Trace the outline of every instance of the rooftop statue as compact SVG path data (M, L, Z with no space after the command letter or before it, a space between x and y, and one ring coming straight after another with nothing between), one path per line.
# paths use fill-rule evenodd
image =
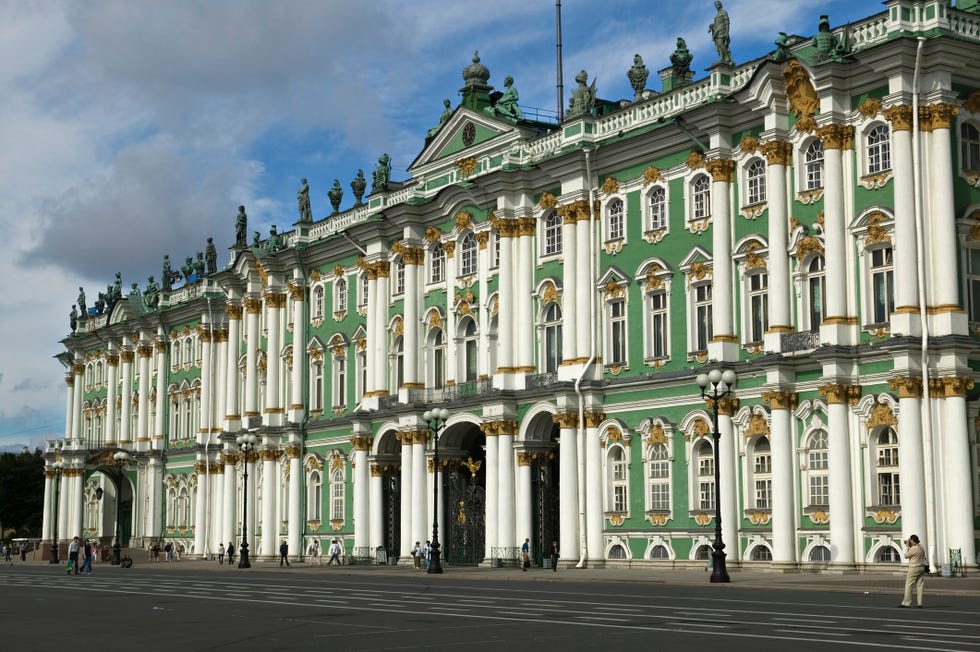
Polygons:
M205 259L207 267L207 274L210 275L216 273L217 269L217 254L215 245L213 243L213 237L207 237L207 244L205 254Z
M523 119L523 114L518 105L519 96L512 77L507 75L504 82L506 90L493 106L484 108L485 113L506 118L514 121Z
M173 280L170 258L169 260L169 255L165 255L163 261L161 278L163 291L171 292Z
M244 206L240 204L236 220L236 248L247 248L247 217Z
M788 47L788 34L781 31L775 41L776 49L770 56L771 61L779 63L787 61L792 55Z
M104 314L105 309L106 305L106 296L104 292L99 292L96 299L95 303L96 313L100 315Z
M276 226L272 225L270 229L270 234L265 243L265 248L268 253L275 253L284 247L281 236L278 235Z
M309 195L309 187L305 178L301 179L301 187L297 193L297 198L300 222L313 222L311 206Z
M72 332L75 332L79 315L76 305L72 304L69 320L70 322L70 327Z
M385 152L378 160L378 166L374 169L371 195L379 191L383 191L387 189L390 179L390 173L391 169L390 162L390 156Z
M444 110L440 116L438 124L427 131L427 138L431 138L438 133L451 116L453 112L450 100L447 98L443 100Z
M259 231L254 231L253 236L252 248L261 248L262 246L261 239Z
M185 263L181 269L185 280L188 284L191 279L190 277L194 275L194 265L192 257L186 257Z
M709 26L708 30L712 35L719 58L717 63L726 64L732 64L730 45L730 23L728 13L722 7L722 2L717 0L713 3L717 10L713 23Z
M122 286L121 273L116 271L112 294L110 296L114 299L118 300L122 295Z
M206 263L203 256L203 252L197 252L197 258L194 262L194 271L197 277L198 281L202 280L205 274L206 268Z
M463 69L462 74L464 81L464 87L477 86L486 86L490 76L490 72L487 67L480 63L480 58L477 51L474 51L471 64Z
M814 57L814 62L817 63L829 60L841 62L848 53L847 43L847 34L843 33L840 41L831 33L828 15L821 15L818 26L818 32L813 37L812 42L815 50Z
M148 284L144 292L143 297L144 303L147 308L154 309L159 305L159 287L155 281L153 276L148 276Z
M672 72L675 77L684 77L690 73L690 67L693 57L688 48L684 39L678 36L675 50L670 56L670 60L672 67Z
M363 204L362 200L366 187L366 180L362 169L359 169L355 178L350 184L355 198L355 206L359 206Z
M339 180L335 179L333 185L327 194L328 198L333 210L331 215L335 215L339 213L339 209L343 196L343 190L339 183Z
M595 89L596 85L595 79L590 86L585 85L588 79L588 74L584 69L574 78L579 85L572 92L566 117L570 119L591 112L595 102L596 93Z
M87 314L86 301L85 293L82 287L79 287L79 294L77 300L77 304L80 312L83 317Z
M634 102L642 100L641 96L645 88L649 73L641 57L638 53L634 55L633 65L627 73L627 76L634 91Z

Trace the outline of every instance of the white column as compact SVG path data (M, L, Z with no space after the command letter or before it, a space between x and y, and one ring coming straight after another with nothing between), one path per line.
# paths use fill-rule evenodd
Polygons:
M413 467L412 460L414 451L412 445L411 434L406 432L399 432L398 436L401 443L401 463L400 472L401 480L400 503L400 541L401 549L397 551L388 551L389 556L409 556L414 543L412 522L413 512Z
M213 416L212 401L214 390L214 370L212 365L213 347L213 339L212 324L203 320L198 327L198 332L202 342L202 348L200 397L200 412L198 434L198 442L202 444L211 443L211 433L213 426ZM165 388L159 388L157 394L165 394ZM195 550L201 551L200 547Z
M732 219L730 188L734 162L727 159L718 159L707 162L707 168L712 177L711 196L712 222L712 301L713 341L722 342L735 342L733 303Z
M132 444L133 440L132 425L132 413L133 367L135 355L134 351L125 349L120 352L120 358L122 362L122 389L120 422L119 443L123 445Z
M155 421L153 427L153 448L160 450L164 449L167 417L168 396L167 391L167 345L166 334L161 326L154 344L157 372L156 385Z
M258 298L250 297L243 301L246 312L246 361L245 384L245 418L261 416L258 401L258 369L257 364L260 344L259 319L262 309L262 301Z
M945 539L950 549L960 549L964 565L976 569L976 555L972 482L973 469L971 459L965 392L974 384L969 376L941 378L945 394L944 404L945 444L942 477L946 518L944 520ZM944 550L939 552L941 560L947 558ZM927 548L933 544L926 542Z
M404 371L403 386L411 389L425 387L421 381L419 355L421 349L420 338L420 324L422 304L419 299L421 270L424 259L424 250L420 248L405 248L402 252L402 259L405 264L405 288L403 306L403 365Z
M514 318L515 338L517 349L514 364L518 372L532 373L536 371L534 356L535 328L535 321L533 313L532 284L534 277L533 264L534 258L532 245L535 234L536 220L532 218L521 218L519 221L517 245L518 250L516 275L514 289L515 307ZM506 546L514 545L511 543L501 543Z
M369 494L370 504L368 508L370 517L367 525L368 535L368 545L371 550L373 556L376 548L382 545L384 541L383 528L384 501L383 496L383 476L382 471L378 464L369 462L370 466L370 479Z
M218 433L225 429L226 422L227 390L228 336L227 330L219 323L214 330L216 367L213 374L216 390L214 397L211 422L214 429Z
M769 332L780 333L793 331L792 324L790 294L790 283L791 277L788 250L788 220L787 167L791 161L792 153L792 144L784 141L773 141L762 146L767 159L768 211L768 238Z
M734 562L741 560L741 553L738 535L740 519L738 517L738 490L736 460L738 443L733 426L731 398L719 400L718 428L720 435L719 450L720 503L722 523L722 532L727 560Z
M498 546L503 547L514 547L519 546L523 539L518 537L515 531L516 522L515 513L516 506L515 499L515 456L513 448L514 434L506 430L516 427L516 421L509 424L505 422L502 431L496 438L497 442L498 468L498 489L499 501L497 506L498 534Z
M556 415L560 427L559 456L559 478L560 506L559 523L560 539L559 543L560 559L566 562L577 561L579 556L578 487L577 425L578 419L574 412ZM540 542L544 547L548 542Z
M516 310L514 293L515 281L515 257L514 250L516 246L515 237L517 230L518 221L501 219L499 223L497 236L500 240L500 251L498 287L498 310L497 369L490 369L491 373L495 374L499 371L512 374L515 363L514 341L516 330L515 318ZM509 381L505 381L505 386L509 386Z
M305 555L303 536L305 525L303 517L302 488L306 483L300 456L300 449L298 444L287 447L289 470L289 505L287 517L288 546L291 558L297 559Z
M281 404L282 386L281 360L280 355L282 344L282 313L286 300L286 295L279 292L270 291L264 296L267 309L267 364L265 402L263 420L266 425L278 426L282 425L284 410Z
M488 423L481 426L485 436L486 447L485 452L486 473L485 530L485 552L484 559L491 559L492 548L502 545L499 540L499 475L498 436L493 423ZM448 534L448 526L446 530Z
M243 489L246 497L245 499L247 503L245 507L244 522L247 522L247 535L245 538L249 545L250 555L254 556L262 551L257 550L255 545L256 537L256 521L255 517L256 511L256 461L259 455L255 452L245 455L245 463L247 466L248 480ZM235 544L240 546L240 538Z
M847 274L845 221L844 216L843 141L846 136L846 127L831 124L819 129L818 134L822 141L824 150L824 234L825 256L825 290L827 306L827 315L823 318L831 323L845 323L847 315Z
M137 350L139 361L139 380L137 426L137 446L141 449L148 449L150 441L149 422L149 413L151 386L150 360L154 345L144 342L138 345Z
M71 439L75 447L79 447L82 430L82 398L85 390L84 381L84 375L85 365L77 362L73 366L74 377L72 397L73 401L72 409L71 430Z
M578 303L576 289L579 284L580 271L584 282L588 282L588 268L579 269L577 258L577 244L576 213L571 206L564 206L559 209L559 214L562 218L562 229L563 247L562 251L563 275L562 310L563 319L562 324L562 351L564 360L575 360L586 353L580 353L577 347L578 338L577 327ZM559 542L560 546L564 546L564 542Z
M262 534L259 554L264 557L278 557L279 519L276 508L277 492L280 486L280 481L277 462L278 454L276 450L263 450L259 452L263 463L262 492Z
M237 517L238 501L237 486L238 476L235 462L237 458L233 453L222 453L221 458L224 464L225 471L223 475L224 488L223 495L222 525L221 542L225 544L235 540L237 536Z
M794 436L791 420L791 409L796 405L797 395L790 392L777 390L763 393L763 399L768 401L772 407L771 413L770 434L772 481L772 508L773 564L791 564L797 561L794 478L796 474L794 460Z
M80 468L70 470L72 475L68 476L70 483L70 505L71 513L70 530L71 536L78 536L82 537L84 526L84 504L83 477L84 469Z
M390 265L388 261L379 261L378 266L378 276L377 285L378 297L374 339L368 342L368 346L374 350L375 390L380 396L389 394L387 373L388 367L388 344L387 329L389 317L389 277Z
M372 503L370 493L374 480L369 474L368 452L370 445L370 437L363 435L352 435L351 440L354 453L354 479L353 483L354 549L360 552L371 546L370 526L371 526L370 510Z
M208 512L207 507L210 501L211 495L207 467L210 461L200 453L196 465L197 479L194 532L194 554L204 556L208 551L206 535Z
M599 560L604 558L603 522L604 518L602 495L602 449L597 428L604 415L591 412L586 412L585 444L584 448L586 459L586 474L585 478L586 488L586 540L588 559L593 560Z
M119 375L119 354L111 344L110 349L107 353L106 358L106 363L108 370L108 377L105 430L106 435L105 440L108 445L116 445L119 434L116 427Z
M532 547L538 543L544 546L544 542L536 542L533 531L532 508L532 465L536 460L534 454L525 452L519 452L517 458L517 493L516 506L517 540L522 542L524 538L530 538Z
M289 420L296 423L301 422L304 416L306 399L303 382L307 365L306 352L306 337L305 288L298 283L294 283L289 286L293 305L293 338L291 380L291 404L289 408ZM361 397L357 397L352 403L357 403ZM353 292L351 296L357 296Z
M913 159L911 129L912 107L899 105L883 110L884 115L891 123L891 138L894 198L894 260L902 263L894 266L894 295L895 311L901 313L918 313L917 256L917 242L914 209L915 200L912 163ZM903 504L903 524L905 520L905 510ZM913 335L908 330L902 334Z
M411 517L412 533L412 547L415 541L425 542L426 538L427 504L428 503L426 461L426 442L428 438L429 432L427 427L421 427L417 431L406 434L406 439L411 436L412 459L411 457L412 466L411 470L412 476L412 513Z
M575 292L575 312L562 314L574 315L576 340L576 358L584 363L592 347L593 335L593 326L597 318L592 315L591 294L595 292L591 275L590 247L592 219L587 199L575 203L578 216L575 226L576 230L574 264L579 270L578 281L574 287L565 287L566 295Z
M57 487L57 512L56 516L57 522L57 536L59 541L69 540L75 535L69 534L69 516L70 512L71 482L63 470L56 483Z
M379 318L378 308L380 301L377 277L377 265L373 263L366 263L364 268L368 278L368 289L366 323L366 333L367 339L366 354L365 386L363 390L365 395L372 396L378 385L376 377L376 361L377 351L375 347L375 341L377 337L377 322Z
M929 334L938 336L950 334L967 335L968 323L965 314L960 306L959 293L961 279L956 256L950 254L959 250L956 220L956 209L953 191L954 170L951 143L950 123L959 108L950 104L935 104L927 107L931 117L932 137L932 155L930 159L930 169L925 176L929 183L932 213L925 216L931 236L929 240L931 247L929 258L932 271L932 281L929 287L929 308L939 313Z
M828 436L829 493L831 560L831 564L853 565L855 560L854 539L853 489L851 473L851 463L846 395L847 385L825 385L820 391L826 394L828 403Z
M899 376L890 381L891 389L898 389L899 399L898 424L897 431L899 443L899 471L901 483L901 511L903 540L907 540L912 533L920 536L927 531L922 422L922 383L920 377Z
M228 339L225 383L226 387L225 402L225 430L229 432L237 432L241 426L241 416L239 399L241 379L238 364L241 348L241 322L243 311L243 305L228 305L225 309L228 319Z
M66 444L70 442L73 425L75 400L74 396L75 390L75 377L72 369L70 367L68 372L65 376L65 381L67 388L66 393L65 416L65 428L63 432Z
M52 524L56 515L54 513L54 494L56 473L53 470L45 469L44 474L44 486L42 520L42 528L41 537L43 541L52 541Z

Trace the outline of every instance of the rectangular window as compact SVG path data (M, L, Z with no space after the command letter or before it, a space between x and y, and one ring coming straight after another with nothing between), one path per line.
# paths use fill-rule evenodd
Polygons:
M969 248L967 257L968 271L967 288L969 316L969 320L975 322L980 322L980 248Z
M872 313L873 323L879 324L887 322L890 314L894 311L893 276L892 247L884 247L871 251L871 260L872 302Z
M614 492L613 511L618 512L626 512L626 487L621 485L614 486Z
M668 356L667 296L665 292L658 292L650 295L650 353L652 358L664 358Z
M900 505L899 473L880 473L878 476L878 485L879 505Z
M829 505L829 480L828 476L824 475L815 476L811 475L809 480L809 496L811 505Z
M701 481L699 484L699 509L704 510L711 510L715 508L714 499L714 485L713 481Z
M771 506L771 498L772 488L770 479L760 479L755 481L755 507L761 509L769 509Z
M627 336L625 302L620 300L609 303L611 341L610 360L610 364L625 364L627 359Z
M757 273L749 276L749 303L750 315L749 334L751 342L762 342L765 333L768 328L768 275L764 273Z
M695 350L700 351L707 350L707 345L712 337L712 286L709 284L703 284L694 287L695 299Z

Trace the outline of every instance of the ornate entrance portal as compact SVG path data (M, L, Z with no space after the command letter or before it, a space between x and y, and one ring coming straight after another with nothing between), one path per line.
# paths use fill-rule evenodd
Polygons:
M484 448L486 441L485 436L475 424L463 423L449 428L440 440L440 451L447 450L446 463L443 474L443 489L445 497L440 522L444 523L443 560L448 563L461 565L480 564L486 557L486 464Z

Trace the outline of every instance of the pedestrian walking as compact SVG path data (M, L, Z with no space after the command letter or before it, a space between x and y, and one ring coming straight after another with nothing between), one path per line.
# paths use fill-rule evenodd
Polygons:
M917 535L913 534L905 542L906 548L904 556L909 561L903 599L898 607L907 608L911 606L913 587L916 591L917 607L922 609L924 578L929 569L926 560L924 550Z
M423 548L424 559L425 569L428 570L430 566L431 558L431 544L430 540L427 540Z
M315 539L311 541L308 551L308 554L313 561L316 565L320 565L321 561L320 548L320 543L318 539Z
M414 547L411 552L413 559L413 563L415 570L422 570L422 559L423 553L420 541L416 541Z
M8 545L2 545L2 552L4 559L8 564L12 563L11 558L10 549Z
M553 571L557 572L559 556L559 547L557 541L553 541L551 548L551 563Z
M69 545L68 550L68 560L67 573L71 575L74 571L75 576L79 574L78 563L79 563L80 541L79 537L75 536Z
M230 541L228 545L227 551L228 561L229 566L233 564L236 550L233 542Z
M174 559L174 547L171 542L167 542L164 547L164 551L166 554L166 561L171 563Z
M219 565L222 565L224 562L225 549L224 544L220 544L217 552Z
M92 562L94 553L91 541L87 540L84 543L82 551L83 553L83 558L82 571L86 574L90 575L92 572Z
M288 567L290 564L287 556L288 554L288 545L285 539L280 544L279 550L280 556L280 568L284 565Z
M340 559L341 547L338 540L334 539L331 544L329 551L330 551L330 557L328 561L328 565L331 565L335 560L337 563L337 565L341 565Z
M526 572L530 566L529 547L529 538L526 538L521 548L522 558L522 571Z

